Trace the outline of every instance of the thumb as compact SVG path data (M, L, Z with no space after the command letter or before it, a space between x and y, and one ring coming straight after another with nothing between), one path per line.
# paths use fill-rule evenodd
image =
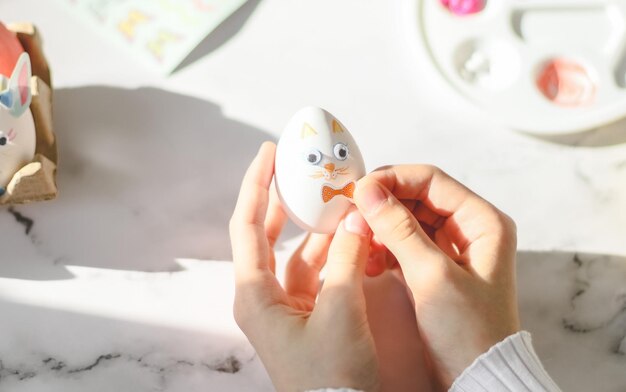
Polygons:
M444 267L449 261L447 257L430 239L422 229L418 221L413 215L389 190L373 179L363 178L358 182L354 197L355 203L378 240L384 244L397 259L405 273L411 274L424 266L433 267L437 266Z
M351 302L355 294L363 296L362 286L365 267L369 254L371 232L366 222L356 208L351 208L337 229L329 248L326 265L327 271L323 286L320 295L320 302L329 299L334 303L343 298Z

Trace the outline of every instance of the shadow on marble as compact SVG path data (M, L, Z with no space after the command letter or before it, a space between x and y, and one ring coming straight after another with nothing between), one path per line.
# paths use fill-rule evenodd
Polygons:
M243 27L260 2L262 0L247 0L236 12L223 22L196 47L174 71L174 73L194 63L205 56L213 52L237 34Z
M181 258L231 260L227 225L235 203L242 176L261 143L273 139L268 133L224 116L217 105L202 100L154 88L127 89L95 86L56 90L54 112L60 159L58 178L59 196L55 201L15 207L13 211L0 210L0 238L11 246L11 251L0 253L0 276L30 279L59 279L72 277L62 266L71 265L145 271L172 271L180 269L175 260Z
M626 256L561 252L533 252L523 251L518 253L518 290L522 327L532 332L534 344L546 368L563 391L621 391L626 389L626 312Z
M0 389L13 391L36 390L37 385L46 384L46 391L172 391L272 391L272 386L253 350L235 324L231 314L234 292L232 264L223 262L188 262L188 270L169 274L105 270L95 271L91 268L73 267L78 279L63 282L9 281L0 290L0 312L6 316L0 323L0 335L10 338L0 339ZM388 342L379 351L380 358L388 363L381 375L389 391L430 390L421 344L411 303L402 284L388 273L380 277L367 280L365 285L368 315L377 314L372 325L373 334ZM390 317L394 319L393 326L388 323Z
M6 282L0 289L0 312L5 316L0 324L0 361L0 386L7 390L83 391L133 390L139 392L157 389L165 391L198 391L213 387L217 390L272 390L261 364L233 322L231 312L233 293L231 263L196 263L189 270L169 274L120 271L91 271L87 268L77 268L78 279L65 282ZM535 347L548 371L564 391L579 392L624 390L626 386L626 310L624 306L626 274L626 257L563 252L536 252L520 251L517 264L519 301L523 328L532 332Z
M555 144L561 144L579 147L604 147L626 143L626 118L617 121L613 123L584 132L560 135L548 135L526 134Z
M87 391L197 391L216 390L225 391L273 391L271 384L258 358L243 336L235 332L200 332L196 330L147 322L130 321L37 306L14 303L0 300L0 309L4 315L10 315L11 320L0 323L0 334L11 338L0 341L0 388L4 391L56 391L60 392Z

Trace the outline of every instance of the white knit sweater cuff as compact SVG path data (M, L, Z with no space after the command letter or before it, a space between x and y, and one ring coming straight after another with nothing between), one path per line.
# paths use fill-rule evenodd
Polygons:
M488 391L535 392L561 392L558 387L546 372L533 348L530 333L522 331L508 337L492 347L488 351L477 358L455 381L449 391L454 392L484 392Z

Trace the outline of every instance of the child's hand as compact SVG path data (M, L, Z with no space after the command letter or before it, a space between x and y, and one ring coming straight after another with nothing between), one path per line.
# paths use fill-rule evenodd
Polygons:
M438 169L430 166L408 165L382 168L360 180L355 191L355 202L374 233L376 240L384 244L397 260L413 297L419 330L439 377L446 388L481 354L509 335L519 330L518 314L515 290L514 263L516 247L516 230L512 219Z
M230 223L230 230L236 281L236 294L234 308L235 319L256 349L278 391L298 391L326 387L348 387L373 392L379 388L378 366L374 343L367 320L363 290L363 277L370 244L370 230L360 214L354 209L343 221L334 236L310 235L296 252L288 264L285 288L281 287L274 274L274 256L272 247L279 234L286 219L275 193L269 194L276 145L265 142L245 175L236 208ZM327 275L316 304L319 286L319 270L327 263Z

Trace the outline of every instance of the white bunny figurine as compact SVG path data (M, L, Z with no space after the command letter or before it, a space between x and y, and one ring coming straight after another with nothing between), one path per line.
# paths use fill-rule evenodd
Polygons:
M32 98L30 87L31 71L30 59L27 53L22 53L9 80L5 75L0 75L0 197L6 193L6 188L16 172L33 160L36 146L36 135L33 117L29 108Z

